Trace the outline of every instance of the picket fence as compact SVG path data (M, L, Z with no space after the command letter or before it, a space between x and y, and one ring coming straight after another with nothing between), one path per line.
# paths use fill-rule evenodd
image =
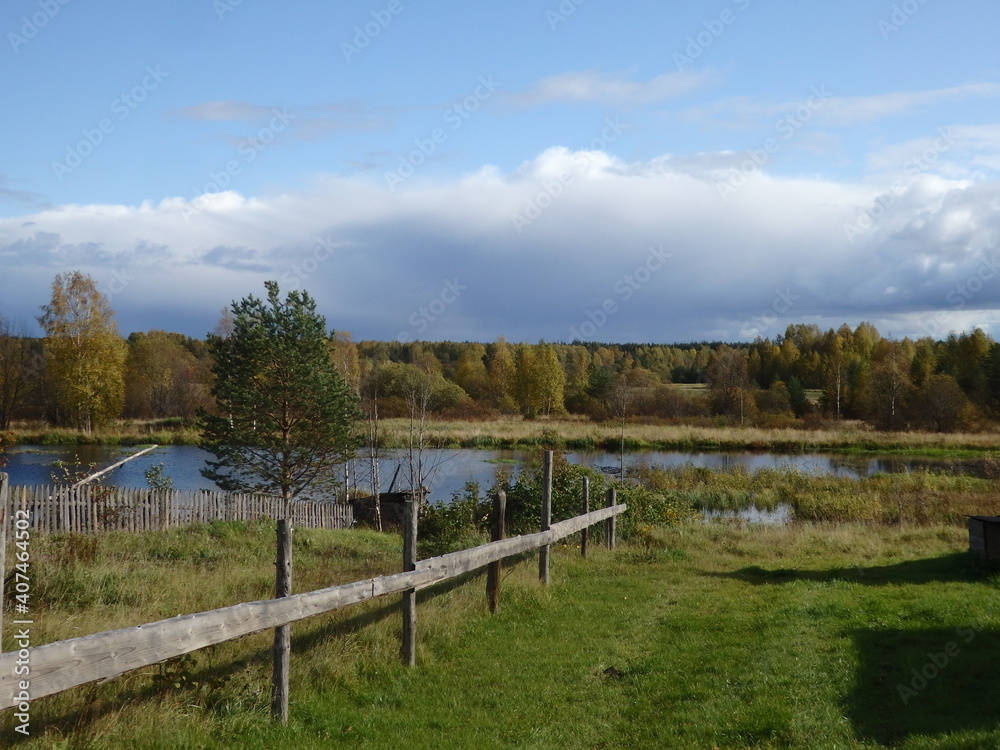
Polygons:
M284 516L282 499L274 496L195 490L157 490L139 487L114 487L88 485L72 488L52 485L10 486L10 504L13 511L26 510L31 530L36 533L91 533L103 531L145 532L212 521L252 521L260 519L278 519ZM353 511L350 506L333 502L296 500L292 504L288 517L293 526L304 528L343 529L353 525Z

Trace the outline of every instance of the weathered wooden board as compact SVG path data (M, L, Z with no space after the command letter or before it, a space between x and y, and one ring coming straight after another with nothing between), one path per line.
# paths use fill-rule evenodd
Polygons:
M17 651L0 655L0 710L15 706L19 680L28 680L30 698L36 699L93 681L107 679L213 645L385 595L423 587L475 570L492 562L555 542L589 525L603 521L625 511L628 506L621 504L554 524L549 531L489 543L475 548L417 562L415 571L373 578L282 598L244 603L220 609L175 617L148 624L71 639L28 649L29 676L15 676L15 663L20 657Z

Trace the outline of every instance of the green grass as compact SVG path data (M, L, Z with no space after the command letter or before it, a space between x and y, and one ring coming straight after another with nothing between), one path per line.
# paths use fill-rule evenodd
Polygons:
M799 471L794 468L748 470L743 467L715 471L699 467L688 466L672 469L645 468L639 471L643 484L696 509L738 510L750 506L770 510L781 504L790 506L796 519L803 521L836 522L872 522L880 524L965 524L965 515L1000 515L1000 493L995 479L921 471L895 474L878 474L858 479ZM981 472L995 477L995 462L991 459L978 465Z
M65 428L58 428L40 424L27 424L15 425L10 432L13 443L24 445L78 445L82 444L103 445L127 445L131 446L151 444L164 445L197 445L200 439L198 429L175 418L155 421L126 420L107 430L88 432Z
M287 729L273 725L268 718L269 633L248 637L98 686L86 686L33 703L32 739L19 742L4 715L4 744L21 748L508 748L984 748L1000 746L1000 714L995 699L995 677L1000 669L1000 578L973 565L966 555L967 537L960 527L889 528L857 525L801 525L778 529L691 525L646 534L644 545L595 550L584 562L572 543L554 550L551 587L539 587L531 560L506 572L498 615L486 613L482 578L420 592L417 667L408 671L398 664L399 599L374 602L293 625L291 720ZM53 585L36 616L41 634L57 638L257 597L271 585L274 529L266 524L213 524L146 536L108 535L95 543L75 538L35 540L36 582L68 566L80 580L72 586ZM296 591L396 569L399 538L366 532L296 532ZM912 693L913 670L936 674Z

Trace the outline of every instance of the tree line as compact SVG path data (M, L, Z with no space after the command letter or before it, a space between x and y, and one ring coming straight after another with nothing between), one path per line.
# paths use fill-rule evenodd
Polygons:
M791 324L782 335L746 343L703 342L671 345L649 343L609 344L590 342L451 342L354 341L346 332L328 336L327 347L334 364L369 414L392 417L433 414L445 418L484 419L515 414L528 419L575 414L598 420L644 418L736 424L779 425L829 419L861 419L881 429L923 429L943 431L984 427L1000 418L1000 346L979 328L944 338L896 339L881 335L872 324L824 330L815 325ZM50 300L38 318L46 336L37 339L24 334L24 326L0 316L0 430L8 430L14 420L33 420L90 431L104 429L117 419L186 420L218 409L213 397L215 357L211 336L224 340L233 324L231 311L224 311L215 330L203 340L161 330L119 335L110 304L87 275L71 271L55 277Z

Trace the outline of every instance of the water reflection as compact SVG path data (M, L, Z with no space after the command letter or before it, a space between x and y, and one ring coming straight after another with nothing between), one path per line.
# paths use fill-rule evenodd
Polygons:
M817 454L792 455L760 452L694 453L674 451L647 451L627 454L624 463L626 478L641 467L677 468L691 466L723 471L743 468L749 471L791 469L803 472L850 478L868 477L875 474L925 471L982 476L987 468L983 459L942 459L896 456L852 456ZM540 459L540 451L458 449L424 451L424 484L431 488L431 501L446 502L469 481L477 481L482 489L492 486L499 476L513 476L527 465ZM140 449L131 447L76 445L70 446L17 446L12 449L6 469L13 484L50 484L55 461L79 461L85 464L95 463L100 469ZM193 446L164 446L123 466L110 475L108 482L120 486L145 486L145 471L154 464L163 463L165 474L177 489L215 489L214 485L199 474L208 454ZM409 459L405 451L386 451L379 468L383 492L388 490L389 483L396 474L396 490L410 487ZM567 460L613 475L619 474L620 458L617 454L596 451L567 453ZM371 484L369 462L359 457L352 465L351 484L366 488Z

